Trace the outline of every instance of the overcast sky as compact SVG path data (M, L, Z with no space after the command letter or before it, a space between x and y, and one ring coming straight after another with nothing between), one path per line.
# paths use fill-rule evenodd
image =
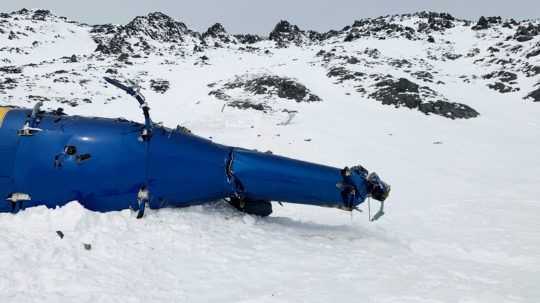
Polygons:
M199 31L204 30L215 22L221 22L231 33L268 33L279 20L286 19L305 29L324 31L331 29L339 29L359 18L372 17L389 14L413 12L424 10L448 12L459 18L476 19L481 15L497 15L519 19L540 18L540 0L389 0L321 0L195 0L191 1L171 0L147 0L143 1L127 0L0 0L0 12L7 12L24 8L46 8L61 16L91 24L106 23L126 24L134 17L154 11L161 11L185 23L191 28Z

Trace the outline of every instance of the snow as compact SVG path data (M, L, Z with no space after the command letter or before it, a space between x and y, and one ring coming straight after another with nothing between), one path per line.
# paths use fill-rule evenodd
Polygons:
M252 148L340 167L357 163L377 172L393 187L384 218L371 224L367 219L367 202L360 213L296 205L274 205L274 215L264 219L238 213L222 202L196 207L151 211L140 221L129 210L104 214L87 211L75 201L60 209L32 208L15 215L0 213L0 296L3 302L327 302L538 302L540 298L540 198L540 143L540 105L521 99L526 92L503 94L488 89L482 79L467 84L456 77L463 74L486 74L491 68L472 64L472 58L455 61L428 60L444 84L428 84L450 100L472 106L482 114L473 120L451 120L403 108L395 109L357 95L350 84L334 84L314 55L322 48L330 49L337 45L272 49L272 55L217 48L180 59L169 54L131 60L136 64L120 68L121 76L145 81L157 77L171 81L171 89L163 95L144 89L153 119L171 127L180 123L200 135L221 143ZM115 60L89 58L81 63L64 63L60 60L33 68L25 67L24 74L36 80L32 87L20 86L1 97L5 103L31 107L27 95L91 98L92 102L69 107L54 100L45 103L48 108L64 107L68 114L121 116L142 122L140 110L133 100L99 80ZM306 104L276 99L281 107L299 111L289 125L278 125L289 117L280 111L268 113L230 108L210 95L208 84L247 74L269 73L297 79L325 101ZM377 47L385 57L415 59L429 51L427 43L396 39L381 41L359 39L342 47L349 52ZM459 27L444 36L455 43L454 51L463 53L474 47L487 48L490 44ZM73 37L73 50L58 49L54 56L91 53L95 47L83 26ZM74 83L58 83L40 76L62 69L81 72ZM362 71L388 73L397 77L406 75L404 71L383 64L357 68ZM14 64L42 61L37 52L23 58L13 57ZM520 88L529 89L537 78L520 78ZM194 65L203 54L208 56L210 65ZM84 87L77 84L82 78L92 80ZM161 64L170 59L174 64ZM372 202L372 210L379 204Z

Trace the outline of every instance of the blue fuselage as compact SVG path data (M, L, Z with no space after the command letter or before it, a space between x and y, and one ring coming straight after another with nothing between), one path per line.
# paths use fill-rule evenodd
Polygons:
M151 137L147 141L140 138L143 125L125 120L60 115L53 113L41 113L36 121L32 121L35 129L30 135L20 135L20 129L30 120L31 110L14 108L0 108L0 199L0 212L15 212L23 208L39 205L45 205L52 208L76 200L90 210L107 211L139 208L138 195L142 187L149 191L149 206L154 209L169 206L187 206L239 195L250 200L279 201L337 207L351 207L363 202L367 195L365 175L353 175L349 181L354 187L354 197L345 199L342 191L343 177L339 169L264 153L220 145L183 131L153 126ZM30 198L15 202L6 200L15 195L26 195Z

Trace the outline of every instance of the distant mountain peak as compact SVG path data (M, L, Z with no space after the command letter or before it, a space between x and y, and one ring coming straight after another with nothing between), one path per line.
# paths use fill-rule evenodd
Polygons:
M310 40L305 31L301 30L297 25L292 24L286 20L282 20L277 23L272 31L269 35L269 39L276 42L279 47L286 47L290 44L293 43L297 45L300 45Z
M199 36L199 34L188 29L186 25L161 12L152 12L145 16L140 16L136 17L130 22L124 26L120 26L112 38L99 41L99 45L97 50L103 53L109 53L118 54L124 52L135 52L137 48L147 52L153 48L151 41L177 44L185 41L187 36ZM136 43L132 43L133 38L139 41Z

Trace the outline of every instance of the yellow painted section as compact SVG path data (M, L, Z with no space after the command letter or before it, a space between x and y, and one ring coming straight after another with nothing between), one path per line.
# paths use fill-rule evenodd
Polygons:
M0 128L2 127L4 119L6 115L11 109L12 108L4 107L0 107Z

